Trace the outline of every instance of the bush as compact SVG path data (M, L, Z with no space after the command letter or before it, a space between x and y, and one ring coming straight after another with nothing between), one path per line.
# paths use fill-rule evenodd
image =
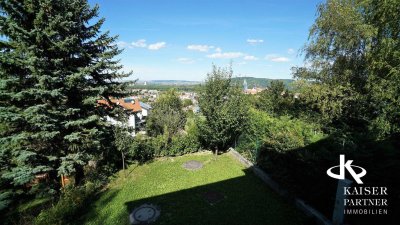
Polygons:
M133 160L137 160L141 162L143 162L149 160L153 158L155 154L154 146L152 142L152 138L148 138L145 136L141 135L137 135L131 145L128 152L127 157L128 159Z
M58 202L52 207L46 210L42 211L34 221L34 224L39 225L57 225L68 224L73 222L75 218L79 217L85 210L84 210L90 200L93 196L98 187L95 183L87 182L84 186L74 187L72 185L68 185L64 190Z
M264 140L264 144L269 148L276 151L281 152L288 151L288 150L300 148L317 141L323 138L324 134L320 130L318 126L298 119L292 119L287 116L281 116L281 117L273 119L268 129L268 134Z
M254 109L250 109L249 114L250 119L244 132L239 139L238 150L246 155L251 160L255 161L260 152L258 152L260 148L272 150L279 152L290 151L288 150L304 147L304 146L317 141L325 137L325 136L321 131L318 125L306 122L299 119L292 119L288 116L274 117L270 116L268 113Z
M174 136L172 139L172 141L168 150L168 155L169 155L173 156L186 154L196 152L199 150L200 146L199 142L196 136L189 134L181 134Z
M142 135L137 135L134 140L129 149L127 156L130 160L137 160L143 162L151 159L155 157L184 155L183 154L196 152L200 149L199 134L198 128L194 118L189 118L185 126L185 131L182 130L178 133L171 136L167 129L165 129L163 134L158 135L154 137Z

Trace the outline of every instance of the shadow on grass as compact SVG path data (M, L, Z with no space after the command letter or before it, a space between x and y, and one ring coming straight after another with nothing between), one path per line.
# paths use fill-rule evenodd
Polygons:
M90 210L91 207L95 207L92 205L90 208L89 204L83 211L83 215L78 219L72 219L70 224L74 224L78 225L83 224L87 221L95 220L105 221L108 217L107 215L103 215L99 213L96 212L96 210ZM119 191L120 190L114 189L110 190L106 190L101 192L92 198L91 201L92 203L96 202L97 205L103 206L112 201L117 195Z
M270 189L249 170L245 170L245 175L243 176L218 182L170 193L138 200L130 201L125 203L127 214L131 213L135 208L145 203L157 205L161 209L161 213L160 217L155 224L167 224L180 225L189 224L193 225L216 224L220 225L229 224L243 225L254 224L282 225L287 224L314 224L312 220L307 218L293 206L280 197Z

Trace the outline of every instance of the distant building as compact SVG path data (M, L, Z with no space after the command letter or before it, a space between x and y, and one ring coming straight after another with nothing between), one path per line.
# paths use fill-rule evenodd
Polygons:
M127 124L131 131L132 136L135 136L135 131L141 127L143 123L142 120L144 116L143 115L143 110L140 103L137 99L131 98L115 99L117 98L110 98L111 102L120 107L122 107L127 114L128 118ZM106 120L109 122L113 125L121 125L121 122L107 115ZM113 107L105 100L97 100L98 104L101 105L108 107ZM146 118L148 114L148 111L146 111Z
M251 94L253 95L258 93L264 90L265 89L254 87L251 89L244 90L244 93L247 94Z
M243 90L245 93L248 89L248 87L246 79L244 79L243 86Z
M150 105L143 102L140 102L140 105L142 109L142 115L143 117L147 117L149 115L152 108Z

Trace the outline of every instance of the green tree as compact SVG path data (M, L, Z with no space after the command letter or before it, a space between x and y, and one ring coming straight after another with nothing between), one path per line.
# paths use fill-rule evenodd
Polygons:
M183 107L187 107L193 105L193 103L191 99L184 99L183 102Z
M30 182L37 174L48 173L56 180L56 175L71 175L78 171L88 160L100 155L109 145L107 138L111 131L103 118L106 112L103 107L97 107L97 100L102 97L106 99L110 96L119 97L125 95L126 84L119 81L130 74L120 73L121 65L113 58L121 52L115 44L116 37L111 37L108 32L103 33L99 30L104 22L104 18L98 19L98 6L92 7L84 0L0 0L0 69L0 124L7 124L7 130L2 132L0 139L1 177L3 186L0 190L12 190L15 194L17 189Z
M160 96L157 100L152 106L152 110L149 116L146 124L148 133L152 136L156 136L162 134L168 134L168 140L180 130L183 129L186 122L185 114L182 108L182 103L178 94L173 88L165 93Z
M329 0L318 7L318 16L310 31L309 41L304 49L309 67L295 68L294 76L308 81L303 83L303 98L312 109L318 111L327 122L333 124L341 124L348 128L365 130L369 126L374 133L381 137L400 131L399 102L400 94L399 79L399 53L400 45L399 36L400 2L395 0L389 1L370 0L364 1L342 0Z
M364 88L366 81L366 51L369 45L369 41L373 32L372 27L364 23L360 10L355 5L357 1L328 0L326 3L322 4L318 7L318 16L310 31L309 43L305 46L306 59L311 66L308 68L301 68L296 70L294 75L299 78L311 81L303 90L303 94L308 102L321 112L322 116L327 118L327 122L331 122L335 120L348 120L360 118L358 112L363 109L356 103L362 101L362 94L366 92Z
M128 124L128 116L124 110L118 107L117 112L118 123L113 126L114 135L115 141L115 146L117 149L121 154L122 167L124 171L125 170L126 158L127 153L130 153L133 144L133 138L131 132L133 132L129 129Z
M207 75L206 81L199 93L199 104L204 120L198 120L199 126L200 136L205 146L214 150L218 155L218 150L225 149L235 141L242 131L246 123L247 118L248 104L245 100L246 99L240 88L231 84L231 79L233 72L231 68L218 68L214 65L212 72Z
M282 81L278 80L272 80L267 88L268 89L263 90L259 95L260 96L256 104L257 108L261 109L273 115L282 115L290 113L290 111L294 110L294 97L292 93L287 89Z
M373 26L375 32L373 37L370 51L368 55L368 72L367 89L371 96L369 115L372 121L370 125L372 132L380 137L384 137L391 134L400 132L400 27L399 23L400 19L400 1L394 0L381 1L377 0L369 0L365 6L366 21Z

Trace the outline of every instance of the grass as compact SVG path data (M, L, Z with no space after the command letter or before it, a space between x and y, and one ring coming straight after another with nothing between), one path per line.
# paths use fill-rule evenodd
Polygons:
M157 204L161 209L161 215L155 224L200 224L260 224L279 225L288 224L292 225L305 224L305 216L267 187L251 172L246 169L229 154L224 154L217 157L210 154L194 154L179 157L159 159L153 162L139 166L133 165L126 170L126 178L121 170L109 187L91 207L88 214L81 219L81 223L88 225L101 224L124 225L129 224L128 214L136 207L146 203ZM203 194L210 191L216 192L224 196L224 200L212 205L204 199ZM197 160L204 163L204 167L196 171L187 171L181 165L188 160Z

